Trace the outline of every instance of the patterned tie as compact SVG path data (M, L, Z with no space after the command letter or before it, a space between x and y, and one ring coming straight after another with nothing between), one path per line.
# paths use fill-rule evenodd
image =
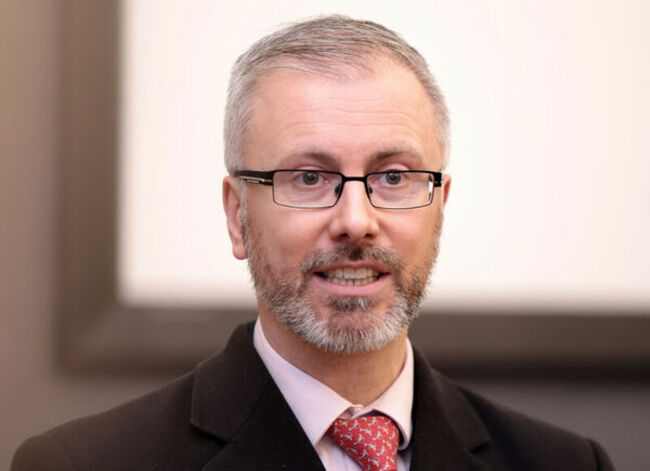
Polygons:
M396 459L399 437L399 432L396 425L389 417L381 416L370 416L350 420L342 419L336 419L327 431L327 435L331 437L347 454L357 462L364 471L397 471Z

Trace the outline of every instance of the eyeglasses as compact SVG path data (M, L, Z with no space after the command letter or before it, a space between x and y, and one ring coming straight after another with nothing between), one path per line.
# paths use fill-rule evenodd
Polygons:
M235 176L247 182L272 186L274 203L292 208L311 209L328 208L336 205L341 196L345 183L349 181L359 181L364 183L366 193L373 207L385 209L412 209L427 206L433 201L434 188L442 186L442 173L430 171L394 170L368 173L364 176L348 177L339 172L295 169L283 169L270 171L239 170L234 172Z

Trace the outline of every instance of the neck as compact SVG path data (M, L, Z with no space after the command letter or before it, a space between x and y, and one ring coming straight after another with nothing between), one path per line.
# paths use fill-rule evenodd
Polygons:
M260 319L266 338L275 351L290 363L329 387L353 404L367 405L380 396L392 383L401 371L405 358L405 351L407 328L396 338L379 350L353 354L328 352L309 344L298 337L277 321L273 315L260 313Z

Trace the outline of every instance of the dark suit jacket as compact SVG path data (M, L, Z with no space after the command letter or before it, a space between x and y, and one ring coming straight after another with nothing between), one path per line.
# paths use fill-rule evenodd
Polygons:
M26 441L15 454L11 470L16 471L90 471L275 470L323 470L322 464L295 417L254 349L250 326L239 326L232 336L224 352L200 364L193 373L182 377L163 389L99 415L75 420ZM503 408L457 386L432 369L424 358L415 351L415 383L411 469L441 471L484 470L555 471L612 470L605 453L594 442Z

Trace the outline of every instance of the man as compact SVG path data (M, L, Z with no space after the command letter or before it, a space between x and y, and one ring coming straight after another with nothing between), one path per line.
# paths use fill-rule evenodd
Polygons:
M224 352L198 366L194 372L159 391L105 413L67 424L27 441L16 454L12 470L264 470L283 469L306 470L605 470L612 469L605 454L594 442L512 412L460 388L433 370L408 342L407 329L417 312L435 258L451 179L444 171L448 152L448 121L444 101L421 56L396 34L376 24L333 15L293 25L259 41L236 62L231 80L225 123L226 162L230 175L223 182L223 198L234 257L248 260L257 294L259 316L255 324L237 329Z

